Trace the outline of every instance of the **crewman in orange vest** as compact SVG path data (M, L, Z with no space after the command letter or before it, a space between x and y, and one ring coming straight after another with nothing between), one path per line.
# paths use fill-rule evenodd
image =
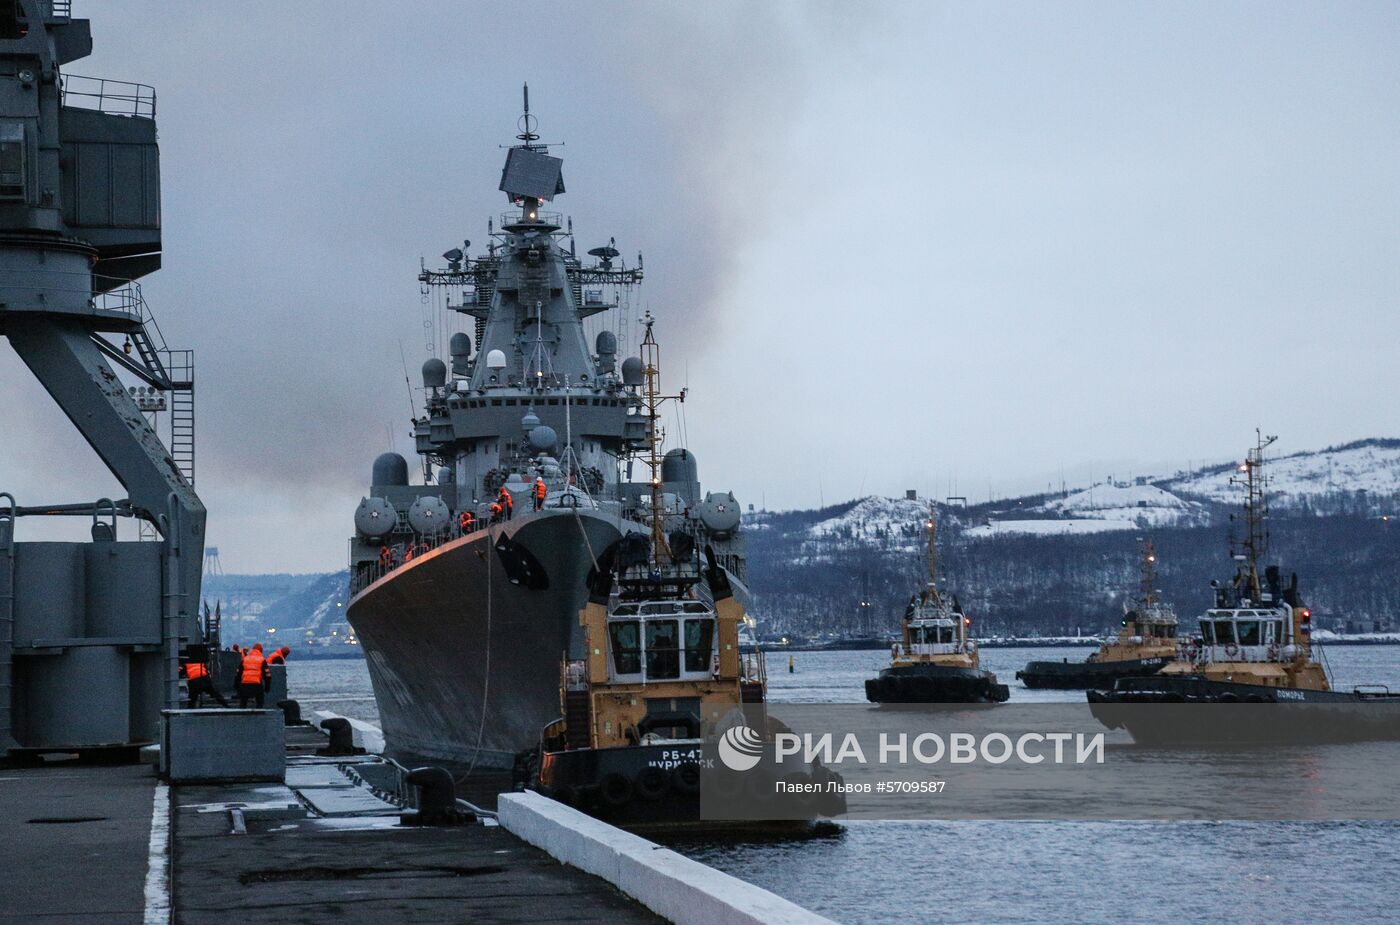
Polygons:
M490 516L490 523L493 524L500 522L502 513L502 505L498 502L492 502L489 508Z
M533 486L534 511L540 511L542 507L547 494L547 487L542 477L537 477Z
M475 515L470 511L462 511L459 515L459 525L461 534L466 535L474 531Z
M198 708L204 695L212 696L222 707L229 707L228 703L217 690L213 684L208 665L203 656L192 656L182 667L186 679L190 708Z
M392 565L392 552L389 546L381 546L379 557L379 563L382 568L387 571Z
M267 673L266 663L261 642L256 644L244 654L239 680L239 699L240 707L246 708L250 699L254 699L258 708L263 708L265 700L264 684Z
M286 658L291 652L290 647L284 646L274 651L268 658L266 662L270 665L285 664Z
M513 513L513 499L509 490L503 485L500 489L498 495L498 500L502 507L502 511L504 516L504 520L508 521L512 519Z

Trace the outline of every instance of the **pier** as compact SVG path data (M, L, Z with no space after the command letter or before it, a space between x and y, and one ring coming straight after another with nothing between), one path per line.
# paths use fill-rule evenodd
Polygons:
M502 794L499 820L459 802L459 825L404 825L400 818L419 804L397 765L375 755L323 756L328 736L310 725L286 728L284 781L168 784L147 764L98 766L62 760L0 771L0 851L7 859L9 887L0 903L0 923L226 923L232 915L243 924L475 921L590 923L732 922L819 925L828 921L768 892L534 794Z

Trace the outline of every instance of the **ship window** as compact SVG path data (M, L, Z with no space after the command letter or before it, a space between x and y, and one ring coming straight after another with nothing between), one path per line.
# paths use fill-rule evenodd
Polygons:
M1238 624L1238 638L1240 646L1256 646L1260 644L1260 621L1250 620L1248 621L1240 621Z
M504 401L506 406L516 406L518 400L514 399L508 399Z
M709 670L712 652L714 625L711 619L690 619L685 621L685 672L704 672Z
M490 404L494 407L501 406L503 400L499 399L492 399Z
M677 620L648 620L645 625L646 635L646 673L648 680L678 678L680 673L679 642Z
M1216 645L1230 645L1235 643L1234 623L1230 620L1217 620L1214 625L1214 636Z
M1200 629L1203 645L1213 645L1213 624L1211 621L1203 620L1200 623Z
M641 672L639 625L637 621L617 621L609 624L609 631L612 649L614 667L617 674L637 674Z

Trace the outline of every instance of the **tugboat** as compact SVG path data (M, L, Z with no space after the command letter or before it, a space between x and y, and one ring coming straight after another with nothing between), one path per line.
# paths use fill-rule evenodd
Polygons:
M1171 606L1159 600L1155 588L1155 550L1151 539L1141 539L1139 543L1141 550L1140 596L1133 608L1124 607L1124 615L1117 639L1107 642L1083 663L1033 661L1015 675L1028 689L1109 689L1120 678L1144 677L1157 673L1176 657L1178 620Z
M1323 664L1314 659L1311 641L1311 612L1300 595L1296 572L1285 585L1278 566L1266 566L1261 579L1258 563L1266 551L1267 538L1263 524L1267 508L1264 450L1277 438L1259 436L1234 481L1245 490L1243 539L1231 541L1237 574L1227 584L1212 580L1216 604L1200 618L1200 636L1179 646L1179 657L1153 676L1118 680L1111 690L1086 692L1096 716L1111 728L1127 727L1139 741L1152 734L1150 711L1114 709L1118 704L1205 703L1400 704L1400 696L1384 686L1358 687L1350 691L1333 691ZM1400 709L1378 711L1352 711L1335 716L1333 728L1324 731L1328 739L1400 735ZM1288 716L1277 727L1263 732L1287 732ZM1234 730L1233 734L1262 732L1255 730Z
M998 683L995 673L981 669L977 646L967 635L971 623L956 598L946 602L936 587L936 512L931 504L926 524L927 536L926 560L927 580L924 588L910 600L903 619L903 641L892 646L890 667L880 671L879 677L865 681L867 699L873 703L999 703L1009 699L1008 685Z
M635 828L700 824L700 778L706 772L702 737L752 723L752 706L765 703L766 675L762 650L744 644L745 611L713 549L707 545L703 570L695 539L678 517L666 515L661 491L658 410L662 401L680 397L659 395L657 349L648 318L642 347L647 448L643 460L653 474L648 534L626 534L604 550L588 581L588 599L578 615L583 632L583 658L565 656L560 669L560 718L545 726L537 752L524 758L531 786L546 795L617 824ZM842 779L816 763L795 776L820 785L821 797L806 804L816 817L845 812L845 797L828 786ZM755 793L773 793L778 775L761 763L748 781ZM775 729L755 732L766 739Z

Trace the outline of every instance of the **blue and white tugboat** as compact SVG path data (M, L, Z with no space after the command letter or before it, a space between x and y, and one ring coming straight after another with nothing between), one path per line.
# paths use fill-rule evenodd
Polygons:
M891 665L881 671L878 677L865 682L867 700L876 703L999 703L1009 699L1008 685L998 683L995 673L981 669L977 645L967 634L971 623L956 599L945 600L936 587L936 517L932 506L927 520L926 585L909 603L903 619L903 640L892 647Z

